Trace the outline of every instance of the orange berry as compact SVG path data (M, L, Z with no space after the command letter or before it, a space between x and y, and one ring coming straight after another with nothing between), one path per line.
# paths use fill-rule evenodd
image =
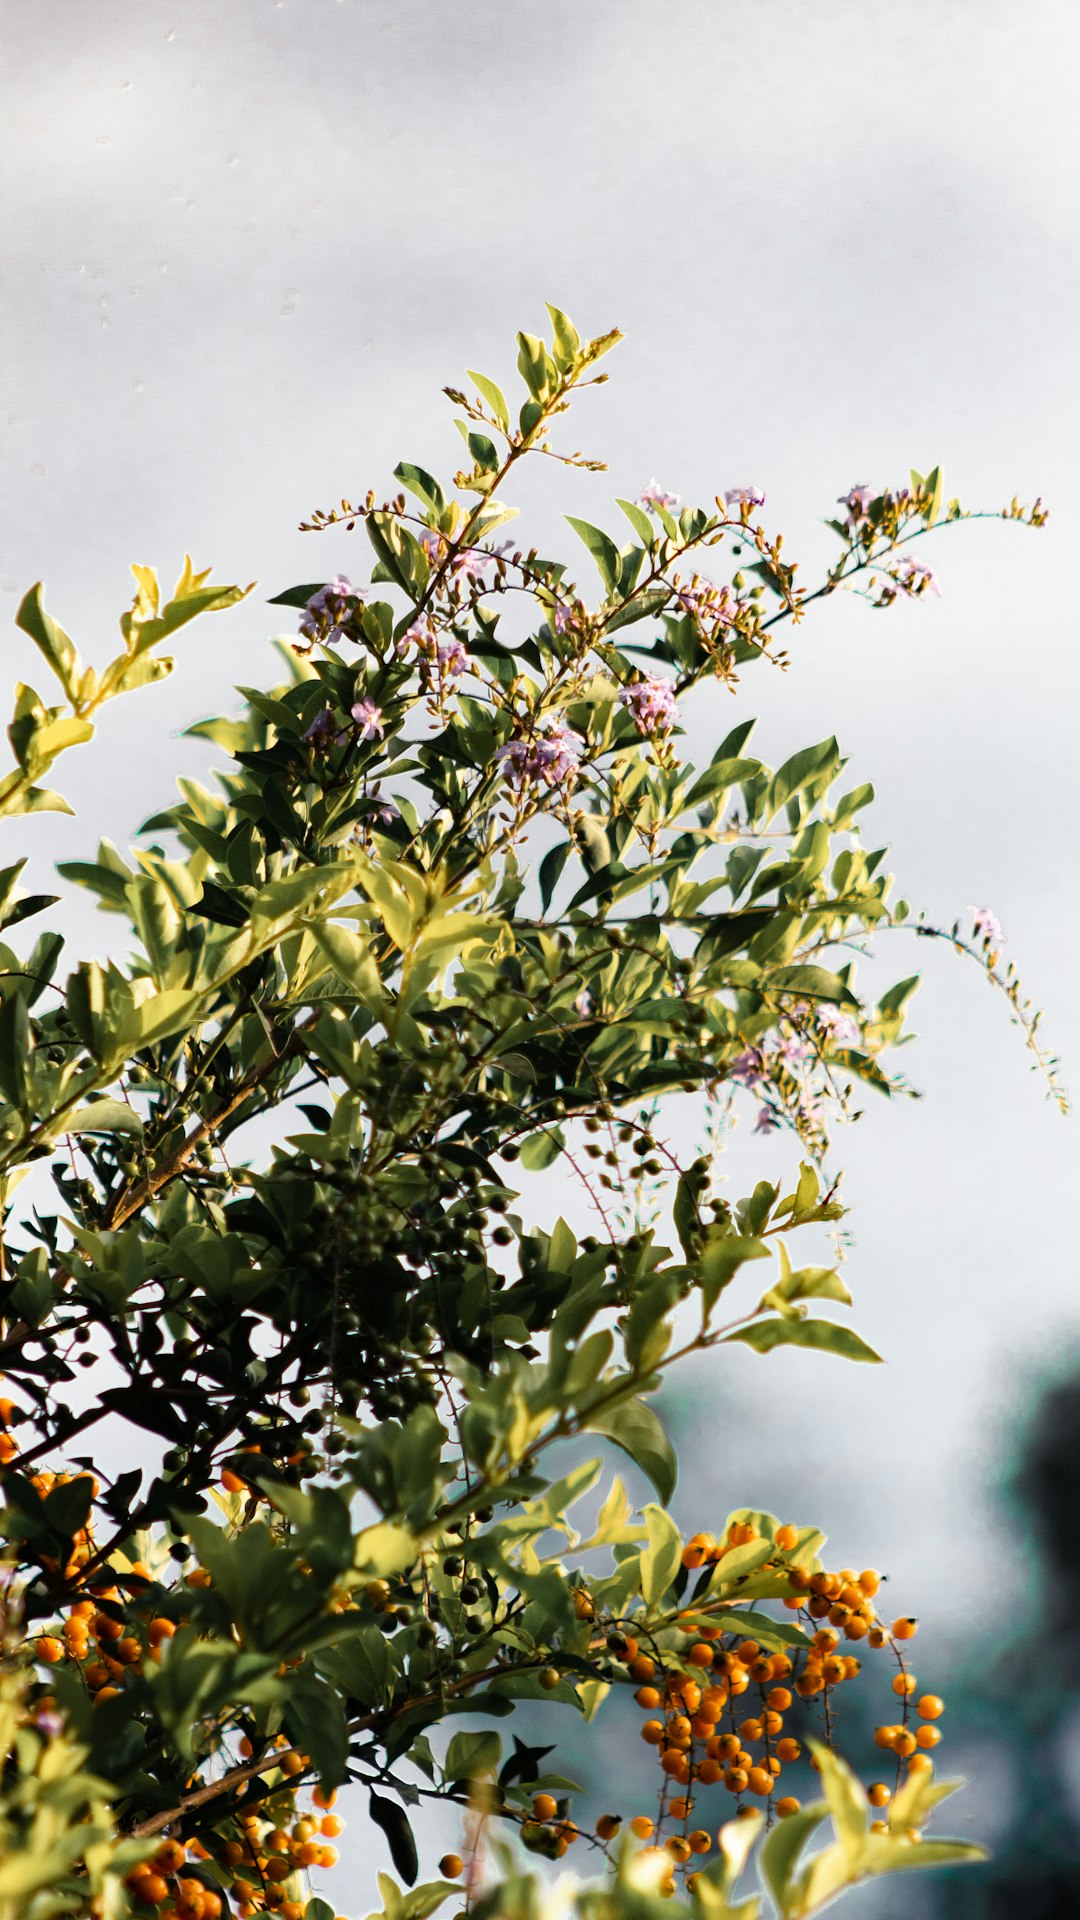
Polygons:
M43 1635L36 1641L36 1655L43 1662L47 1664L56 1664L63 1660L65 1653L65 1647L61 1640L51 1635Z
M621 1817L611 1814L601 1815L596 1823L595 1830L600 1839L606 1841L614 1838L618 1833L621 1827Z
M449 1852L439 1860L439 1872L442 1877L448 1879L457 1879L464 1870L464 1863L458 1855Z
M799 1741L793 1738L785 1737L778 1742L776 1752L778 1759L785 1763L792 1763L799 1758L802 1750Z
M928 1694L921 1697L916 1704L916 1709L920 1717L929 1721L937 1720L943 1713L945 1709L944 1701L938 1696Z
M652 1711L660 1706L662 1697L658 1689L651 1686L641 1686L635 1693L634 1697L638 1706L647 1711Z
M874 1735L875 1743L880 1749L891 1750L896 1736L901 1729L893 1725L881 1725L876 1728Z
M532 1804L532 1813L535 1820L541 1822L545 1822L555 1819L558 1813L558 1806L556 1800L550 1793L540 1792L534 1796Z
M159 1873L149 1872L141 1878L136 1889L137 1897L151 1905L159 1906L168 1898L169 1890L166 1880Z
M107 1700L115 1697L119 1697L120 1689L114 1686L107 1685L100 1688L96 1695L94 1704L97 1706L103 1704Z
M908 1760L908 1773L931 1772L933 1764L928 1755L922 1752L915 1752Z
M885 1783L874 1783L867 1790L868 1801L873 1808L880 1808L886 1806L891 1798L891 1789Z
M925 1724L918 1727L915 1738L919 1748L929 1749L940 1743L941 1735L940 1729L933 1725Z
M671 1836L665 1843L666 1850L678 1864L684 1864L689 1858L691 1854L691 1848L689 1842L680 1836Z
M637 1838L644 1840L649 1839L653 1834L655 1830L654 1822L645 1815L634 1816L630 1822L630 1828Z
M785 1796L775 1801L775 1812L780 1819L789 1817L800 1811L801 1803L795 1796Z
M703 1854L709 1852L713 1844L711 1834L703 1829L698 1829L691 1832L688 1837L688 1841L691 1852L695 1854Z
M789 1523L782 1526L777 1530L774 1537L776 1545L784 1551L790 1551L798 1544L799 1530Z
M665 1730L663 1722L657 1719L648 1719L641 1725L640 1732L642 1738L647 1744L658 1746L665 1740Z
M761 1721L756 1718L748 1718L738 1725L738 1732L741 1740L746 1743L759 1741L762 1737L763 1730Z
M652 1680L656 1672L656 1664L654 1660L646 1655L637 1654L628 1664L628 1672L631 1678L640 1683L645 1683Z
M754 1525L748 1522L733 1522L728 1529L727 1538L730 1545L737 1546L748 1544L758 1538L758 1530Z
M737 1767L727 1769L723 1777L723 1782L726 1788L734 1794L742 1793L746 1789L748 1782L748 1773L745 1769Z
M288 1777L295 1777L303 1771L305 1763L299 1754L292 1751L288 1751L283 1754L278 1762L279 1769ZM318 1788L314 1797L318 1805L331 1805L332 1801L318 1801Z
M916 1635L918 1623L916 1619L911 1617L900 1617L892 1622L892 1633L894 1638L899 1641L906 1641L911 1639Z
M747 1776L747 1783L750 1791L759 1796L766 1796L771 1792L773 1783L773 1776L767 1768L759 1765L751 1768Z
M334 1838L340 1836L344 1829L344 1823L340 1816L331 1814L323 1817L319 1824L319 1830L325 1837Z
M894 1752L901 1758L906 1759L915 1752L917 1743L915 1735L902 1728L897 1733L892 1743Z
M338 1850L331 1846L324 1846L320 1849L319 1866L324 1869L329 1869L337 1865L340 1857Z
M685 1657L690 1664L699 1667L708 1667L712 1665L714 1648L711 1644L704 1642L696 1642L688 1650Z
M857 1584L863 1594L871 1598L879 1591L881 1584L881 1575L876 1569L864 1569L857 1577Z
M312 1792L312 1800L314 1805L322 1809L329 1810L334 1806L336 1799L336 1789L328 1789L318 1784Z
M900 1697L907 1697L915 1692L918 1684L915 1676L910 1673L903 1672L897 1674L892 1681L892 1691Z
M712 1757L706 1757L696 1767L696 1777L705 1785L715 1784L722 1778L723 1768L720 1762Z
M788 1689L780 1687L772 1688L767 1697L768 1708L781 1712L786 1711L792 1705L792 1694Z

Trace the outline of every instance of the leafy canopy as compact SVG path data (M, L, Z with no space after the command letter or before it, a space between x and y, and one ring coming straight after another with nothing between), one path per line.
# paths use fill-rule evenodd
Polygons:
M368 584L337 576L276 595L301 615L282 682L192 730L229 761L211 789L188 779L127 855L108 844L60 869L124 922L117 959L65 965L58 931L0 951L0 1358L13 1396L0 1404L9 1613L0 1825L19 1864L0 1867L0 1920L61 1913L330 1916L305 1875L330 1863L328 1797L346 1781L386 1837L400 1881L382 1882L389 1920L419 1920L453 1895L462 1870L477 1914L534 1915L545 1895L504 1841L556 1858L576 1839L568 1782L512 1726L520 1703L547 1701L592 1716L613 1688L637 1686L665 1784L657 1833L603 1819L591 1843L614 1861L606 1889L580 1893L582 1915L646 1915L676 1887L711 1919L759 1911L735 1886L753 1850L777 1913L798 1920L865 1875L974 1857L970 1845L920 1838L934 1802L932 1719L905 1694L882 1729L901 1787L883 1819L827 1744L834 1691L858 1672L852 1642L904 1652L874 1612L875 1575L827 1570L821 1533L741 1508L685 1542L668 1514L677 1459L651 1398L678 1358L724 1347L814 1349L813 1365L878 1359L843 1317L851 1298L825 1238L843 1214L826 1162L831 1119L853 1115L864 1088L894 1094L913 975L868 1003L851 957L868 936L909 926L966 950L1007 997L1043 1072L1055 1075L988 911L966 936L913 919L860 830L873 789L847 785L836 740L813 743L773 770L751 750L752 721L721 718L708 764L687 764L679 719L691 699L720 713L749 669L785 663L779 637L821 598L855 590L879 608L937 590L911 544L965 514L934 472L891 492L845 495L836 564L813 592L801 587L750 486L686 509L656 485L619 504L621 532L571 519L576 565L494 539L515 514L504 495L526 456L597 466L549 440L572 396L595 383L617 333L587 342L552 308L552 341L519 335L520 407L482 374L451 394L467 453L451 487L403 462L398 496L317 513L310 524L365 533L374 557ZM1 812L65 805L38 782L106 700L169 671L157 647L192 616L237 602L187 563L169 602L144 566L113 664L86 669L35 587L17 616L59 682L60 706L18 688ZM731 1205L712 1185L715 1142L738 1102L792 1137L796 1173ZM429 1796L462 1803L469 1862L421 1885L411 1811ZM558 1164L582 1189L593 1231L533 1226L525 1175ZM620 1448L656 1491L640 1513L595 1453ZM682 1165L668 1138L678 1103L697 1099L704 1149ZM0 875L5 929L57 905L19 892L20 861ZM813 1751L826 1798L803 1808L788 1789ZM494 1891L475 1880L486 1834L496 1841ZM835 1839L805 1853L827 1817Z

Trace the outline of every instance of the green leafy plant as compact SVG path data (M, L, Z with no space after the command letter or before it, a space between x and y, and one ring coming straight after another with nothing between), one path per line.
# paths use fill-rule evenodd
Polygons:
M385 1836L400 1881L382 1882L389 1920L419 1920L464 1888L477 1913L538 1914L546 1897L505 1844L557 1859L578 1839L569 1782L500 1722L529 1700L595 1714L612 1688L635 1688L663 1782L657 1814L606 1815L588 1839L613 1869L578 1898L582 1914L643 1915L677 1889L707 1916L758 1912L735 1885L755 1846L768 1899L795 1920L867 1875L975 1858L977 1848L920 1835L933 1804L939 1696L920 1696L903 1654L915 1623L878 1620L874 1571L825 1568L821 1533L743 1508L685 1541L668 1514L676 1457L650 1398L684 1356L802 1346L822 1365L879 1358L842 1317L851 1299L828 1242L844 1212L828 1168L829 1126L869 1088L893 1095L913 976L868 1003L858 994L853 947L898 928L951 941L1001 990L1054 1091L1055 1067L986 909L966 935L913 917L859 831L873 789L848 786L836 741L813 744L773 770L749 750L752 722L739 717L701 769L685 761L679 717L691 695L723 706L750 667L784 663L778 637L818 600L851 589L879 608L936 590L910 544L965 514L932 472L895 491L845 495L836 565L807 591L747 486L687 509L654 485L620 507L622 533L570 520L600 597L533 548L491 543L515 512L502 496L526 456L596 467L548 438L619 335L584 342L554 308L551 343L519 335L520 409L483 375L451 393L468 456L452 487L403 462L398 495L316 513L309 526L364 532L375 557L369 585L339 576L276 595L301 615L281 685L242 689L243 711L192 729L230 761L213 790L187 779L127 856L109 844L60 870L123 920L128 961L80 962L61 981L61 936L43 933L26 957L0 946L0 1360L14 1396L0 1403L8 1572L21 1626L6 1696L17 1727L0 1791L0 1819L18 1823L47 1767L70 1782L50 1846L64 1855L61 1906L40 1906L45 1841L30 1827L4 1912L331 1917L305 1876L334 1862L332 1795L347 1782ZM235 603L189 564L165 608L146 568L113 666L87 672L33 590L18 615L61 683L65 708L19 689L4 811L61 804L33 784L106 698L168 670L153 648L194 614ZM744 1105L795 1148L791 1191L764 1179L737 1205L721 1196L708 1150L681 1163L668 1138L678 1104L695 1101L706 1137ZM859 1673L858 1645L889 1665L892 1713L878 1739L896 1779L864 1788L832 1750L833 1700ZM427 1797L461 1803L467 1844L422 1885L411 1814ZM579 1186L593 1231L531 1225L525 1176L559 1163ZM593 1454L598 1441L620 1448L656 1490L641 1512ZM18 896L19 864L2 876L8 926L54 904ZM788 1787L813 1765L826 1798L804 1807ZM455 1732L460 1711L496 1724ZM827 1817L835 1839L807 1853Z

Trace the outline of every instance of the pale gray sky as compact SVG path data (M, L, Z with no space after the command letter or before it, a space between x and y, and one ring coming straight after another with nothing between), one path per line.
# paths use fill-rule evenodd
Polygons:
M185 548L225 579L260 579L264 593L357 564L349 536L299 536L296 522L346 492L383 487L401 455L450 472L459 447L439 388L471 366L509 373L515 328L540 329L549 298L589 329L624 328L608 387L584 402L570 433L612 470L535 496L535 527L549 546L565 509L601 519L608 494L633 494L652 474L690 498L753 479L807 574L828 548L818 522L853 481L889 482L937 461L969 505L1044 494L1055 512L1044 535L996 526L944 530L930 555L944 580L942 601L881 615L840 603L793 636L791 673L750 676L740 710L761 713L758 749L770 759L834 730L879 793L874 830L909 896L946 920L972 903L993 905L1079 1090L1075 764L1078 282L1076 94L1080 15L1072 0L683 0L685 4L364 0L9 0L4 12L7 310L3 381L3 605L43 576L52 609L91 656L108 646L135 558L173 575ZM703 1382L690 1521L745 1499L783 1502L798 1457L799 1499L834 1537L839 1559L888 1565L903 1603L946 1632L987 1607L988 1580L1021 1588L998 1533L989 1490L1040 1365L1080 1338L1072 1201L1080 1168L1077 1132L1047 1105L1000 1005L956 959L894 940L889 975L926 968L909 1071L929 1096L919 1107L876 1108L843 1144L857 1240L850 1267L860 1329L889 1357L887 1369L848 1369L800 1355L741 1356ZM181 636L176 679L105 718L109 751L72 758L61 781L81 817L32 823L39 856L87 852L100 831L122 841L204 755L170 736L269 670L270 615L258 598ZM768 1423L759 1445L724 1440L726 1398ZM788 1150L741 1142L731 1164L753 1176ZM99 947L119 923L78 922ZM700 748L732 717L704 715ZM32 667L11 633L13 674Z

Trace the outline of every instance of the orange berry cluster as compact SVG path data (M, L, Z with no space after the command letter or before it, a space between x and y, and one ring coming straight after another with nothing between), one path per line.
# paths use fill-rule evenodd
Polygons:
M906 1668L902 1647L914 1636L918 1623L905 1616L885 1626L874 1607L881 1576L873 1570L809 1571L788 1559L802 1537L797 1528L784 1526L773 1535L773 1552L760 1571L782 1573L791 1590L783 1603L798 1615L810 1638L807 1647L771 1652L756 1639L726 1632L698 1617L683 1646L676 1651L617 1631L613 1641L644 1715L640 1737L656 1750L663 1778L657 1819L641 1814L629 1821L631 1830L682 1869L715 1846L714 1833L694 1820L694 1788L719 1786L734 1798L737 1816L759 1804L769 1817L785 1818L800 1810L800 1799L779 1789L783 1770L803 1758L803 1745L787 1723L792 1710L804 1717L821 1709L814 1732L831 1746L835 1692L861 1672L861 1660L843 1644L865 1642L872 1650L890 1650L898 1668L892 1683L901 1718L876 1729L877 1746L893 1753L898 1767L893 1788L877 1781L867 1789L870 1805L883 1810L907 1772L929 1769L944 1703L936 1694L919 1695L917 1678ZM688 1572L711 1565L760 1537L752 1522L736 1521L721 1542L705 1532L691 1537L681 1559ZM596 1829L601 1841L619 1829L616 1817L608 1814ZM885 1819L873 1823L876 1831L887 1831Z
M285 1920L303 1920L309 1898L301 1879L307 1868L330 1868L338 1862L338 1850L325 1842L343 1832L343 1821L330 1811L335 1795L316 1788L310 1813L299 1813L289 1775L303 1764L295 1754L282 1754L283 1781L259 1813L242 1814L222 1830L185 1844L173 1838L164 1842L150 1861L140 1864L126 1879L137 1906L155 1910L155 1920L216 1920L226 1910L221 1895L190 1869L205 1862L216 1866L229 1889L232 1910L243 1920L268 1911Z

